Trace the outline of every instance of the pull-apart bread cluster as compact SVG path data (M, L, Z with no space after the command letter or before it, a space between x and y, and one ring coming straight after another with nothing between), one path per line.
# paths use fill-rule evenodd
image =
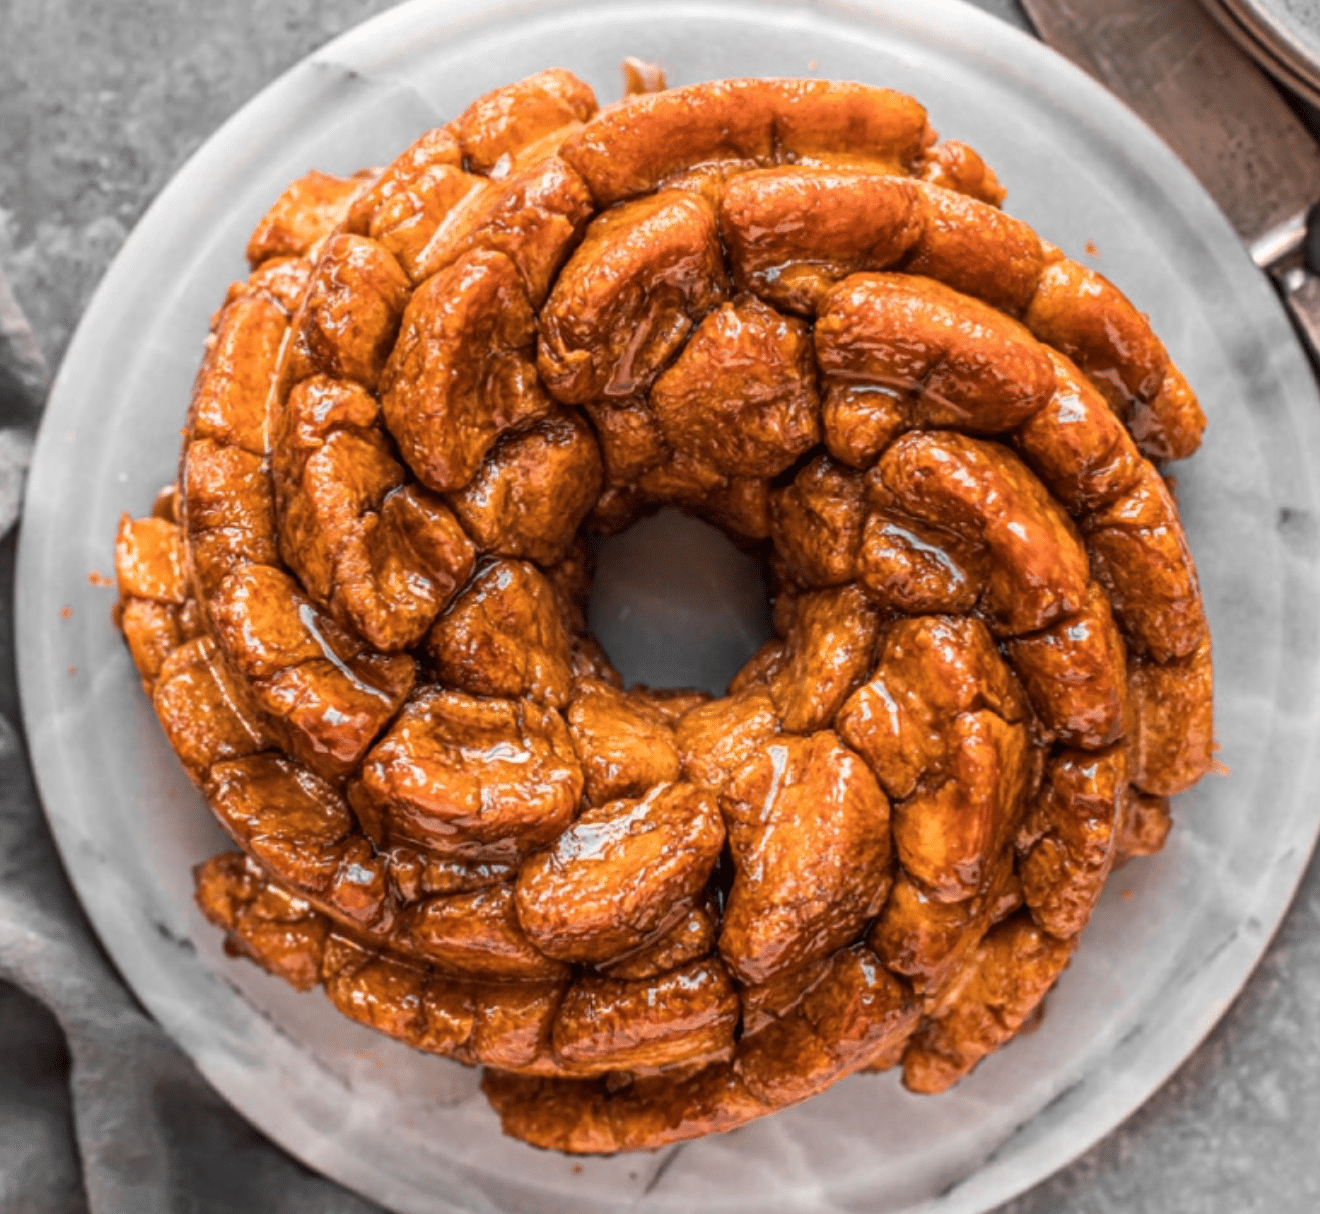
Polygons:
M253 269L216 314L188 415L177 484L118 534L119 621L167 737L237 847L196 869L197 901L232 949L302 989L319 985L343 1014L420 1049L486 1067L484 1087L508 1134L563 1152L617 1152L723 1131L814 1095L850 1073L899 1066L911 1091L942 1092L1027 1024L1068 961L1114 863L1161 847L1170 797L1194 784L1212 762L1211 647L1193 562L1160 463L1192 454L1205 423L1195 397L1144 318L1116 288L999 209L1004 190L970 147L937 139L915 99L884 89L815 80L729 80L634 95L601 111L581 80L553 69L487 95L380 171L296 180L260 222L246 249ZM585 535L614 532L666 503L705 518L766 561L776 633L723 696L624 686L584 623L592 567Z

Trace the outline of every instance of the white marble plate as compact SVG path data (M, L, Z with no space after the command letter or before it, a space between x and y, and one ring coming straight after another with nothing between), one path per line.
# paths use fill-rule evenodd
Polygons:
M815 4L618 2L502 11L484 0L414 0L341 38L282 77L224 126L168 185L126 244L88 310L57 380L33 466L23 526L18 608L22 693L39 784L66 864L105 946L143 1001L235 1107L306 1162L397 1211L842 1211L984 1211L1055 1170L1125 1118L1188 1055L1233 999L1280 919L1311 849L1320 817L1317 471L1320 401L1281 311L1217 210L1178 161L1116 101L1054 54L990 17L950 0ZM978 146L1009 186L1008 207L1075 256L1095 263L1147 311L1204 401L1211 423L1203 451L1177 475L1216 642L1220 757L1229 770L1180 800L1167 851L1118 873L1039 1030L993 1057L955 1091L935 1099L906 1095L894 1075L854 1077L810 1103L724 1136L649 1155L573 1161L502 1139L470 1070L413 1052L338 1017L318 992L303 996L222 953L218 936L192 908L190 866L222 846L222 837L167 748L108 618L112 592L88 582L110 568L113 526L121 510L142 511L175 470L177 437L209 315L242 265L245 234L285 182L312 167L341 172L385 160L485 89L557 63L581 73L606 100L616 96L625 53L663 62L675 84L731 74L816 74L897 86L921 97L940 131Z

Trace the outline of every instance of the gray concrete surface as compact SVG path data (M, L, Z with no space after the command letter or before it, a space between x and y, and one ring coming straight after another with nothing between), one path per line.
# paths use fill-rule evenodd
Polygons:
M386 0L30 0L0 0L0 263L51 367L56 369L92 289L136 220L177 167L230 113L279 73L338 32L391 5ZM1208 1040L1165 1087L1129 1121L1070 1167L1007 1206L999 1214L1221 1214L1305 1214L1320 1208L1320 865L1313 862L1292 909L1259 970ZM0 989L0 1092L18 1068L45 1067L56 1080L41 1086L40 1105L26 1111L0 1105L0 1182L0 1211L74 1209L74 1196L49 1194L52 1205L20 1190L26 1123L44 1140L66 1134L70 1117L59 1086L61 1055L54 1028L10 988ZM1013 0L982 0L982 6L1025 28L1027 24Z

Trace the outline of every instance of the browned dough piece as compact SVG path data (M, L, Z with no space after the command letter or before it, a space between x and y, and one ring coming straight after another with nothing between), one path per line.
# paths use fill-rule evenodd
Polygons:
M728 477L770 477L778 474L819 441L820 427L812 343L805 323L784 317L755 298L744 298L724 304L706 316L672 365L657 379L650 396L653 412L670 446L710 465Z
M247 565L278 565L275 511L269 475L263 458L238 448L221 446L209 438L190 442L184 455L181 476L184 528L187 542L188 578L203 604L208 604L227 575Z
M1038 630L1081 608L1089 580L1088 557L1068 516L1008 448L950 431L907 434L894 442L866 479L871 501L883 511L948 529L971 545L983 545L989 555L989 569L979 607L998 635L1011 636Z
M757 689L769 690L771 684L781 673L789 657L786 641L780 638L773 638L760 646L729 683L727 690L728 696L737 696L746 691ZM791 620L785 630L786 636L794 629Z
M1082 524L1095 577L1108 593L1115 616L1132 648L1139 654L1147 654L1158 663L1192 655L1207 634L1207 624L1196 571L1176 507L1165 481L1152 465L1143 463L1135 486L1112 503L1088 516Z
M1049 489L1075 517L1108 505L1133 487L1142 475L1143 461L1129 433L1100 393L1067 357L1051 350L1049 355L1055 371L1055 391L1049 402L1020 428L1013 441L1018 452Z
M474 172L500 177L507 173L509 165L525 148L565 125L588 121L598 110L594 93L588 85L566 69L553 68L491 91L472 103L452 125L465 159Z
M393 458L390 444L379 424L379 406L361 385L320 375L300 382L289 395L280 417L273 476L280 505L280 554L306 591L321 604L347 607L338 591L340 561L348 547L360 548L364 518L379 514L386 497L404 482L404 470ZM350 618L374 644L383 638L375 636L349 611Z
M177 484L172 483L161 488L154 499L149 517L157 518L178 525L181 521L177 508L179 501Z
M584 771L586 804L596 806L618 799L642 797L656 785L677 781L680 771L680 761L671 722L663 712L634 690L626 694L616 686L598 677L580 677L574 684L567 719L574 747Z
M690 911L680 922L649 944L620 958L599 965L598 969L609 976L626 979L637 979L657 976L712 953L716 945L718 930L717 912L710 906L698 906Z
M412 647L422 638L436 616L472 573L476 549L444 502L416 483L389 493L377 514L366 514L339 553L336 563L336 597L357 630L376 648L386 653Z
M1134 725L1131 734L1132 780L1139 790L1156 795L1173 795L1189 788L1212 767L1214 746L1212 648L1208 633L1194 652L1187 657L1162 664L1138 657L1132 663L1129 686Z
M286 188L255 228L247 244L247 258L253 269L271 257L301 257L306 255L345 218L355 196L369 183L361 174L348 178L340 178L313 170Z
M918 169L918 174L923 181L978 199L995 207L1001 206L1007 191L999 182L995 173L971 146L956 140L946 140L927 150Z
M641 398L629 398L619 401L608 399L589 402L583 406L594 427L601 453L606 485L613 487L632 487L644 473L668 459L671 453L659 423L649 403Z
M144 692L150 696L164 664L170 656L185 640L180 625L178 609L170 604L139 598L125 598L118 605L118 623L141 681Z
M457 246L501 191L487 179L464 172L458 164L439 163L426 166L377 206L364 233L390 251L415 287L445 265L452 263L463 250ZM451 254L447 258L438 255L441 249Z
M227 293L222 310L212 320L213 333L220 329L227 307L241 299L255 297L274 302L287 318L295 314L305 293L314 266L308 257L273 257L262 263L245 281L232 283Z
M576 410L557 409L525 430L506 436L492 449L469 483L447 497L451 508L481 550L505 556L527 558L551 566L564 555L602 487L603 475L599 449L592 431Z
M595 569L595 554L585 538L579 533L561 558L544 571L556 594L565 628L572 634L585 632L587 627L587 611L591 593Z
M974 434L996 434L1014 429L1044 406L1054 392L1054 370L1042 347L1021 324L994 308L930 278L895 273L865 273L848 276L824 296L815 330L817 361L827 383L876 384L911 394L914 419L927 426L954 426Z
M539 384L533 362L536 323L514 264L501 254L476 249L430 278L415 292L404 314L399 338L382 375L380 396L384 419L406 462L426 487L441 493L464 487L501 434L546 412L550 405Z
M676 728L678 724L691 710L711 702L712 698L710 693L702 690L678 688L652 688L640 683L629 687L628 694L632 702L644 705L658 712L669 725Z
M842 745L832 732L820 732L808 737L784 737L772 740L738 767L719 796L736 872L725 908L719 946L721 955L739 982L756 984L847 944L877 912L890 890L889 802L864 762Z
M873 510L866 518L857 565L858 578L879 606L912 615L941 614L963 614L971 611L985 591L989 575L989 555L983 547L950 530L881 508Z
M468 892L511 880L516 876L516 868L512 863L503 861L469 861L406 844L396 844L385 852L392 879L403 902L413 902L428 894L444 894Z
M442 684L473 694L516 699L528 697L555 709L567 706L572 689L571 648L552 586L539 570L524 561L498 560L482 568L433 627L427 638L427 648Z
M539 309L572 247L579 241L593 208L586 184L567 163L552 154L514 172L507 180L483 189L470 189L434 228L425 246L417 252L413 277L419 282L471 250L481 249L505 254L515 264L531 304Z
M221 668L213 639L203 635L181 645L162 663L153 693L153 707L172 748L196 783L202 781L213 763L262 751L269 743L259 721L244 709Z
M349 806L329 783L284 755L267 752L214 763L205 776L204 791L216 817L238 845L278 879L311 898L319 908L363 929L388 931L395 911L385 863L359 831Z
M226 952L245 956L300 991L310 990L320 983L322 959L331 924L329 919L312 909L308 902L267 881L258 865L238 852L223 852L194 868L196 902L207 919L226 932Z
M589 533L600 536L612 536L620 533L657 508L653 503L648 502L645 495L635 486L606 486L584 522Z
M742 987L739 991L743 1006L742 1036L746 1038L758 1033L793 1012L810 993L829 977L835 964L837 954L814 959L795 968L774 974L765 982Z
M776 551L790 573L807 586L829 586L853 580L867 507L864 479L856 472L833 462L828 456L819 456L798 474L790 485L770 493L770 532Z
M1015 829L1024 799L1037 775L1025 723L1026 699L982 623L969 618L923 617L893 621L882 634L879 663L873 678L852 695L835 720L840 735L864 757L890 796L894 798L893 833L901 864L941 901L958 902L978 892L994 859Z
M356 194L343 224L345 231L368 236L385 206L397 196L412 193L416 198L407 204L409 209L419 208L422 197L429 188L428 182L438 171L447 168L462 170L462 152L451 123L426 132L397 157L371 184Z
M1199 447L1207 422L1196 396L1179 369L1170 361L1167 365L1163 382L1155 398L1148 402L1140 401L1135 405L1130 422L1132 434L1141 453L1151 460L1159 462L1184 459L1192 455Z
M339 233L329 239L313 272L304 299L292 323L287 377L290 383L318 373L356 382L374 392L399 332L400 321L410 296L410 281L391 253L382 245L367 237Z
M550 1054L550 1036L554 1017L565 993L564 983L557 982L465 984L473 1003L473 1027L469 1041L455 1052L458 1056L489 1066L555 1071ZM453 993L451 985L437 977L427 986L428 1020L433 1027L436 1021L435 1006L466 993L461 989Z
M909 252L922 231L918 189L909 179L846 167L828 168L792 165L743 173L730 181L722 196L719 226L728 250L735 284L774 305L805 316L813 316L832 285L855 272L889 270Z
M211 602L211 614L219 650L261 715L263 727L299 760L331 779L348 774L361 761L371 743L408 696L414 677L414 660L406 654L387 657L368 650L314 607L286 572L269 566L246 565L224 580Z
M623 60L622 69L625 85L624 89L625 95L662 92L668 87L665 72L661 66L634 56L628 56Z
M583 1075L623 1070L650 1071L681 1065L697 1065L727 1060L734 1051L734 1036L741 1012L738 997L723 964L711 957L657 977L638 980L585 976L572 985L559 1009L552 1031L551 1044L557 1059Z
M1090 378L1120 416L1126 418L1136 401L1153 401L1164 382L1169 357L1144 316L1101 274L1066 258L1047 266L1023 319L1034 335L1069 357Z
M850 697L837 721L841 736L867 759L890 796L902 799L910 794L926 771L940 766L947 754L949 721L961 713L991 711L1013 724L1026 717L1025 696L983 624L975 619L933 616L892 621L881 633L875 676Z
M184 547L180 528L171 522L155 517L134 520L126 513L121 515L115 540L115 567L117 583L121 596L150 600L162 604L182 605L188 597Z
M1026 915L1018 914L990 930L977 948L971 963L971 973L954 1000L934 1017L923 1022L903 1055L903 1084L912 1092L931 1094L946 1091L986 1056L1014 1036L1041 1002L1067 964L1077 940L1061 941L1040 930Z
M725 785L733 770L744 757L757 751L778 732L778 716L772 700L765 691L755 690L750 693L716 700L692 708L676 725L675 732L684 777L692 782L718 791Z
M828 728L850 693L870 674L875 662L875 647L881 624L877 613L864 592L855 584L803 594L788 635L779 668L766 685L780 715L780 728L787 732L805 734Z
M593 634L582 633L573 637L571 662L575 685L580 680L597 679L621 690L624 685L622 677L611 664L603 648Z
M953 903L937 900L900 867L892 892L867 940L888 969L908 980L928 1006L936 1005L949 986L956 983L970 956L991 926L1022 904L1022 893L1014 871L1012 849L1006 847L993 863L982 888L968 899Z
M1121 745L1097 752L1062 751L1049 761L1042 789L1023 823L1018 866L1024 899L1034 921L1051 934L1064 940L1080 933L1088 921L1114 862L1127 775L1127 754Z
M863 944L833 954L827 974L784 1018L737 1044L731 1063L712 1065L683 1078L644 1078L622 1088L603 1081L532 1079L488 1070L482 1088L500 1116L505 1132L542 1147L574 1153L610 1152L658 1146L728 1130L762 1115L804 1100L891 1050L913 1032L918 1009L904 983L890 975Z
M939 899L953 902L971 896L985 883L997 852L1012 835L1037 772L1026 727L1009 723L992 711L962 713L953 719L946 742L947 757L944 769L921 783L912 795L894 804L893 827L895 845L901 864Z
M656 185L693 166L724 162L770 165L778 154L809 163L828 163L833 160L862 161L905 173L926 144L926 111L910 97L888 90L844 82L790 79L774 80L743 79L707 82L654 94L635 94L605 111L563 145L562 153L586 179L599 206L604 207L651 191Z
M400 916L397 935L408 943L411 953L447 972L494 981L527 982L567 978L567 967L543 955L528 937L517 917L513 882L501 882L474 890L428 898L410 905Z
M510 982L455 977L452 971L430 969L417 957L378 952L379 938L355 929L351 937L336 929L335 921L270 878L258 865L236 853L223 853L195 869L197 902L206 916L228 932L226 949L246 957L304 990L323 980L329 1000L345 1015L425 1051L454 1057L462 1061L548 1073L560 1073L549 1054L551 1026L566 988L562 976ZM541 962L550 973L561 974L553 963Z
M602 397L623 398L646 390L708 311L727 297L728 289L714 211L708 202L690 192L670 190L609 210L595 219L560 274L539 317L538 371L548 391L564 403L581 404Z
M1108 599L1099 584L1091 583L1083 609L1036 634L1009 639L1004 646L1004 652L1024 686L1044 727L1065 745L1092 750L1110 745L1126 733L1128 721L1126 651L1113 618Z
M822 406L822 422L827 449L835 459L854 468L865 470L870 468L893 439L916 425L914 404L909 394L901 390L883 385L862 383L856 384L835 380L827 384Z
M777 158L801 164L862 164L874 169L909 174L931 137L924 108L911 97L893 90L846 81L830 81L806 78L767 80L774 113L774 139Z
M393 839L410 840L441 852L476 859L509 859L554 841L572 818L583 789L583 775L561 716L528 700L481 699L431 687L415 696L367 758L350 795L367 831L382 845Z
M1144 793L1130 784L1124 791L1118 824L1114 865L1118 867L1134 857L1153 855L1162 849L1172 826L1168 797Z
M326 943L322 965L323 984L328 1001L347 1018L421 1049L437 1035L430 1026L427 972L415 963L378 954L356 940L333 932ZM442 1047L438 1052L448 1052L458 1046L454 1010L450 1001L445 999L438 1026ZM470 1033L471 1006L462 1009L467 1013L461 1030Z
M584 810L548 849L524 862L517 881L516 902L520 923L543 952L566 961L601 962L636 951L688 915L708 879L724 843L725 831L713 794L689 784L663 784L636 800L618 800Z
M769 479L760 477L732 477L680 450L660 464L644 472L638 479L637 486L642 492L642 500L679 506L707 520L726 531L735 542L743 541L749 548L769 534Z
M940 185L924 183L916 186L920 200L917 212L921 233L903 267L905 273L929 277L1015 316L1023 313L1033 296L1047 260L1042 243L1029 225L1000 211L996 205Z
M193 439L211 439L220 445L237 447L259 457L268 453L267 417L269 399L289 321L285 309L261 293L239 297L222 310L215 332L207 338L205 356L194 386L188 419L188 432Z
M403 960L377 952L344 935L332 931L326 943L322 968L326 996L343 1015L424 1051L452 1057L470 1064L483 1062L522 1069L536 1067L548 1050L550 1027L565 988L562 980L491 982L457 979L447 973L434 973L415 960Z

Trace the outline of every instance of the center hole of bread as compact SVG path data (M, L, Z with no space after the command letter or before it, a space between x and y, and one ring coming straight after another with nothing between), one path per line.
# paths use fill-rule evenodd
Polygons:
M594 540L597 568L588 613L589 625L628 686L638 682L657 688L697 688L722 696L728 683L758 647L772 636L770 608L760 561L739 551L719 529L667 507L618 535Z

